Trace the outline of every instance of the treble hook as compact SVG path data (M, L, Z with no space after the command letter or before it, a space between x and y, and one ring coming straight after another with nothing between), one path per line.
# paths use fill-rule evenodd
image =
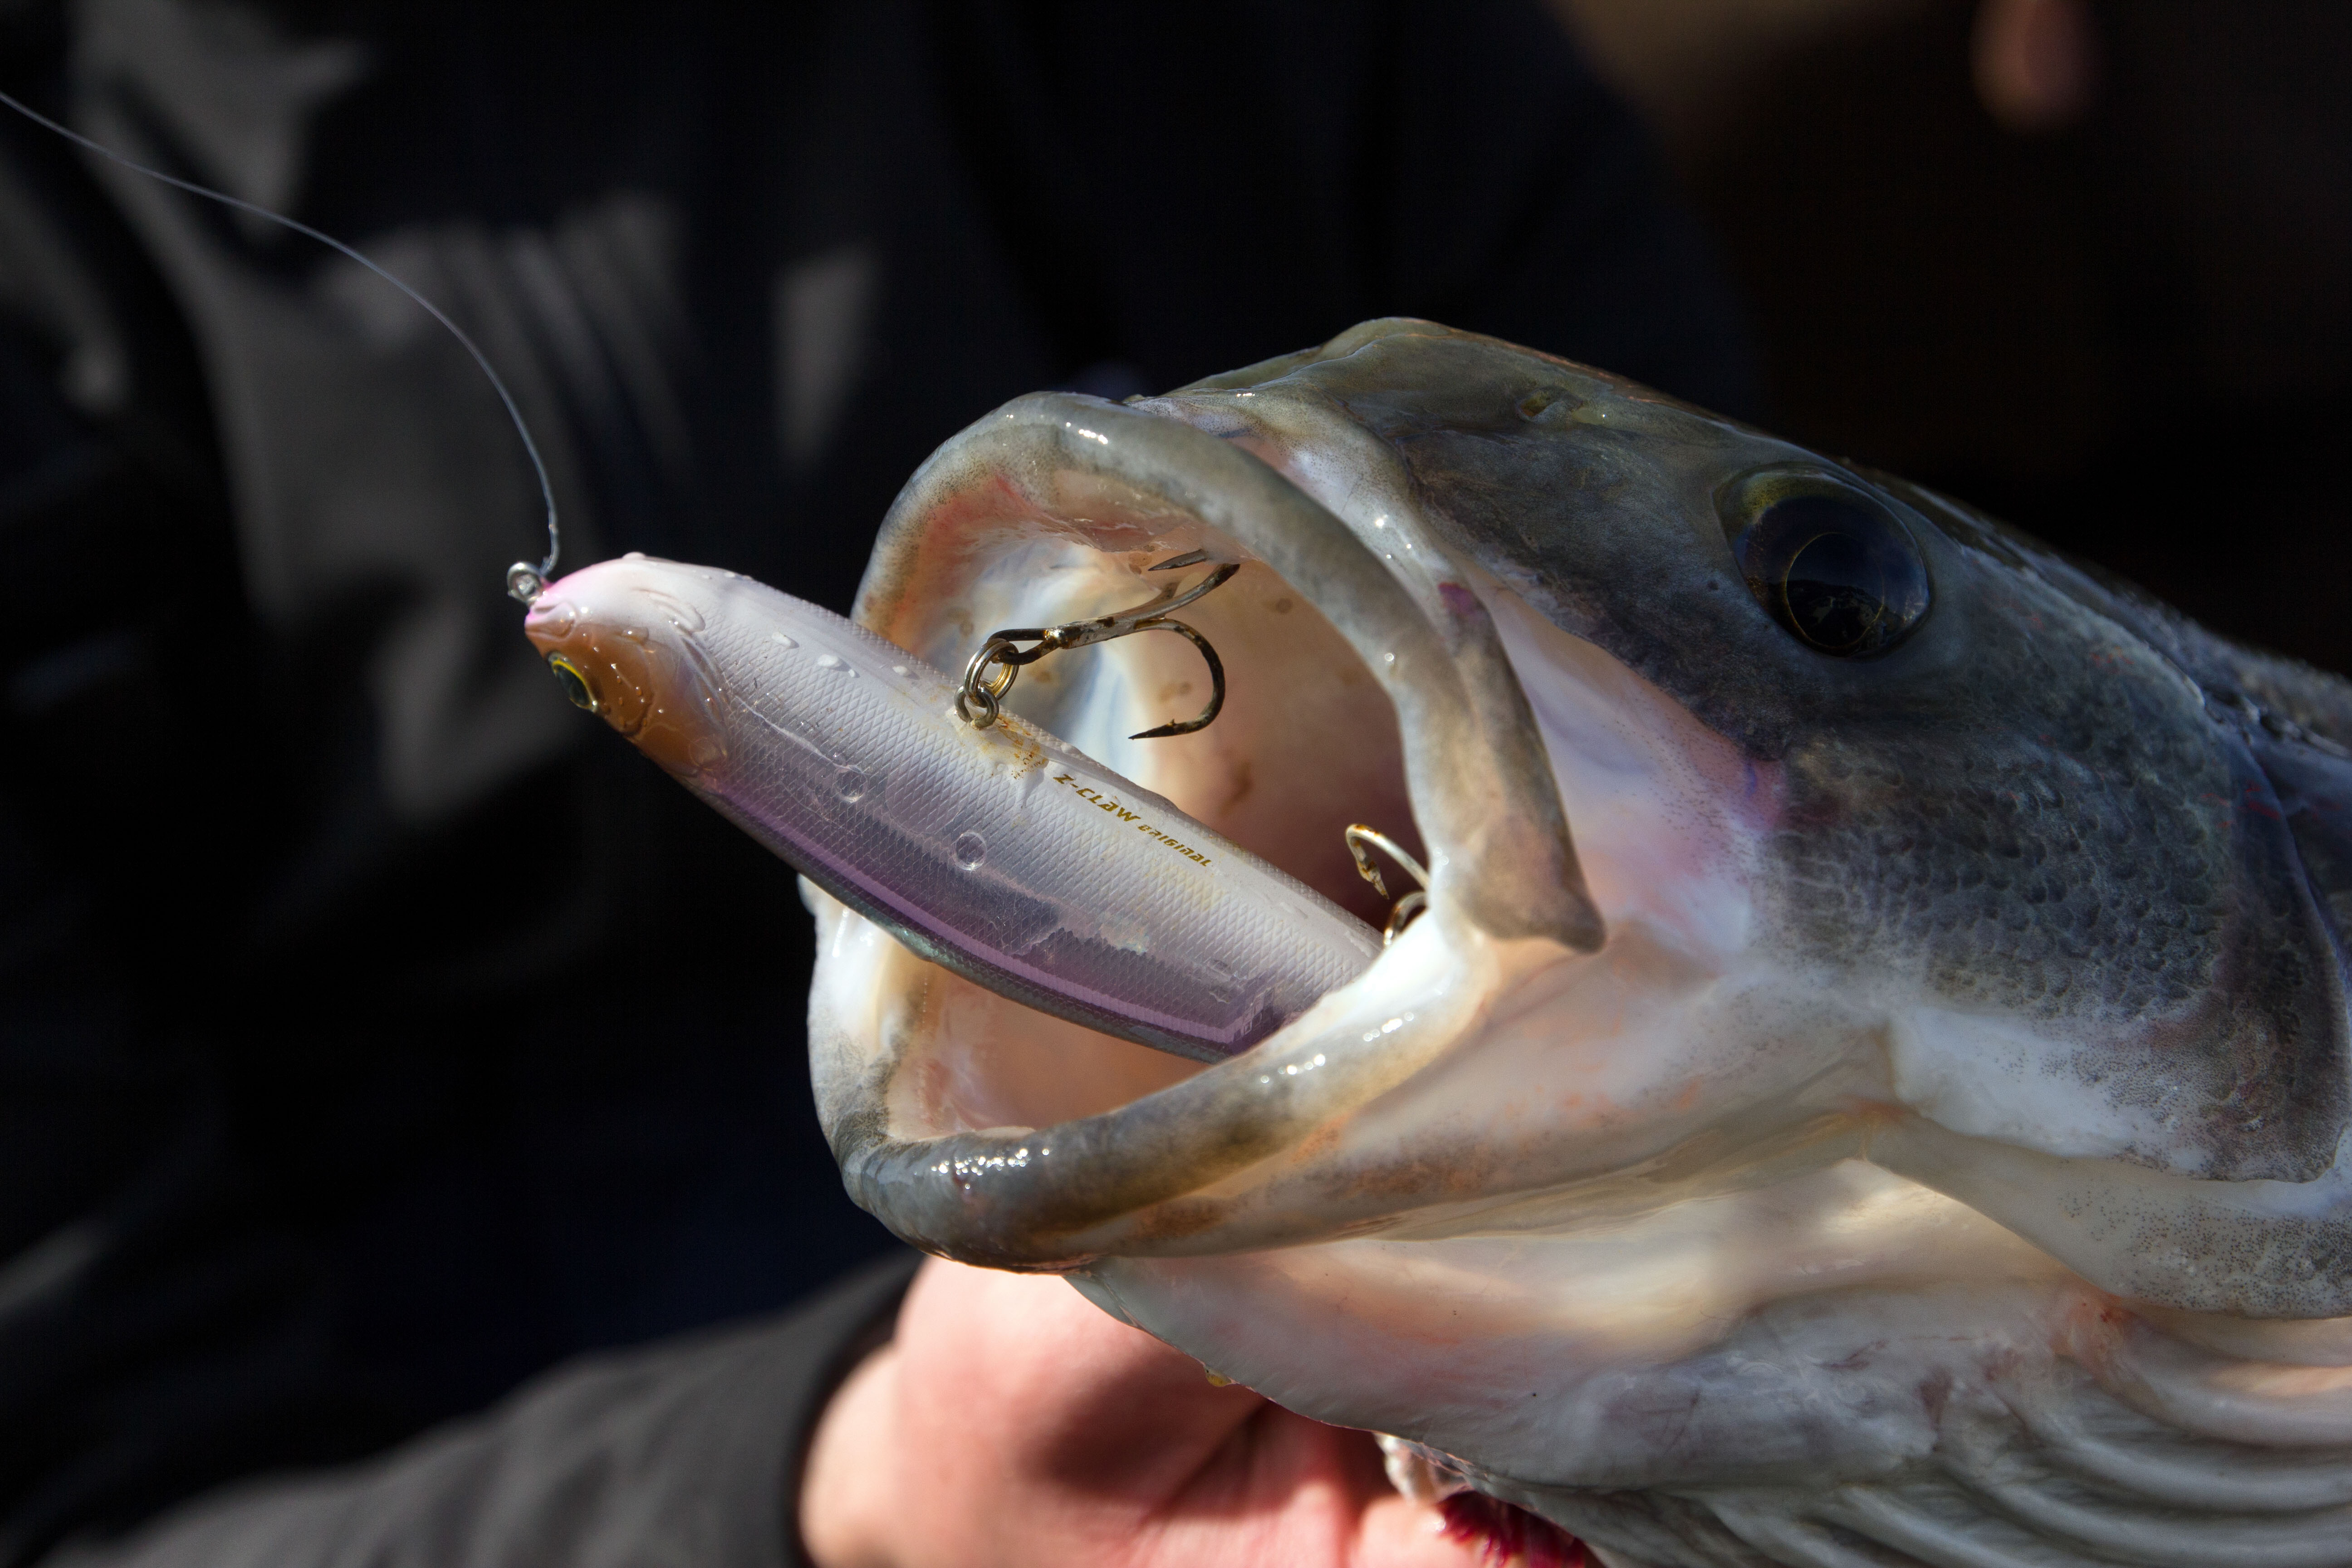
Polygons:
M1362 823L1346 826L1343 836L1361 878L1383 899L1393 898L1380 872L1367 851L1366 845L1378 847L1417 880L1421 887L1394 900L1383 931L1383 947L1391 945L1409 924L1427 909L1429 877L1425 868L1395 840Z
M1172 612L1195 601L1224 583L1241 568L1237 563L1218 563L1202 579L1186 588L1171 583L1143 605L1112 615L1046 627L1005 628L993 631L968 663L956 701L957 714L978 730L991 727L1000 715L1002 701L1022 668L1053 652L1081 647L1153 629L1171 631L1188 638L1202 655L1212 679L1212 695L1203 711L1190 721L1171 722L1131 735L1130 739L1167 738L1196 732L1216 719L1226 695L1223 665L1210 642L1190 626L1169 617ZM1205 550L1196 550L1153 565L1149 571L1165 572L1199 564L1209 559ZM1026 650L1014 645L1034 642Z

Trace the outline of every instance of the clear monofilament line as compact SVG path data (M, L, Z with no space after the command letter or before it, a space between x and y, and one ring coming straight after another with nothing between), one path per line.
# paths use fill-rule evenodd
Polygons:
M367 269L420 307L456 339L488 379L507 411L533 468L544 507L549 550L541 563L516 563L507 572L507 592L522 603L530 603L551 575L560 556L560 524L551 480L540 450L509 389L477 342L431 300L352 246L316 228L260 205L142 164L43 114L5 92L0 92L0 103L59 136L124 168L173 187L271 222L327 247Z

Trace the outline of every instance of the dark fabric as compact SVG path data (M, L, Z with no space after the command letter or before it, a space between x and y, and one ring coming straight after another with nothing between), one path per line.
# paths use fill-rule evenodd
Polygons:
M797 1483L806 1439L825 1398L895 1314L916 1259L885 1258L784 1318L639 1351L591 1357L536 1381L483 1415L436 1431L365 1465L292 1480L268 1479L227 1490L119 1541L73 1542L45 1559L46 1568L798 1568Z
M889 1243L843 1195L810 1107L801 1030L811 939L790 874L560 698L520 636L503 567L541 549L530 476L494 395L448 336L378 281L309 242L137 178L0 115L0 521L12 607L0 667L0 1563L23 1563L73 1529L119 1526L237 1476L353 1458L487 1402L559 1358L776 1307ZM1044 385L1153 389L1312 342L1373 314L1424 313L1583 357L1738 412L1748 381L1731 309L1643 142L1531 0L1229 0L1170 8L979 0L635 6L390 0L26 0L0 9L0 81L111 145L358 241L466 323L510 380L554 470L572 564L632 548L726 566L844 605L890 495L932 446L1006 397Z

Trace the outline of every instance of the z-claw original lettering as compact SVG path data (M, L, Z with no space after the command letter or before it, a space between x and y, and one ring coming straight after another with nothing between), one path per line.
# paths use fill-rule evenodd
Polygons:
M1210 858L1180 841L1174 839L1148 823L1139 820L1139 814L1106 797L1094 788L1085 784L1069 773L1055 775L1055 782L1068 785L1079 795L1121 822L1132 824L1139 830L1202 866L1211 864Z

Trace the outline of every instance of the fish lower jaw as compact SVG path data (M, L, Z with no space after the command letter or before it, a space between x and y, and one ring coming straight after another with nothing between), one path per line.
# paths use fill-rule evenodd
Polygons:
M1211 1248L1265 1241L1265 1179L1310 1167L1350 1119L1475 1034L1495 996L1548 957L1531 943L1496 944L1442 910L1419 921L1372 968L1248 1051L1213 1066L1190 1062L1037 1013L923 961L864 918L815 893L823 954L810 1014L819 1101L855 1195L917 1245L969 1261L1019 1268L1066 1268L1109 1251ZM1292 1214L1286 1241L1344 1231L1352 1221L1308 1207Z

